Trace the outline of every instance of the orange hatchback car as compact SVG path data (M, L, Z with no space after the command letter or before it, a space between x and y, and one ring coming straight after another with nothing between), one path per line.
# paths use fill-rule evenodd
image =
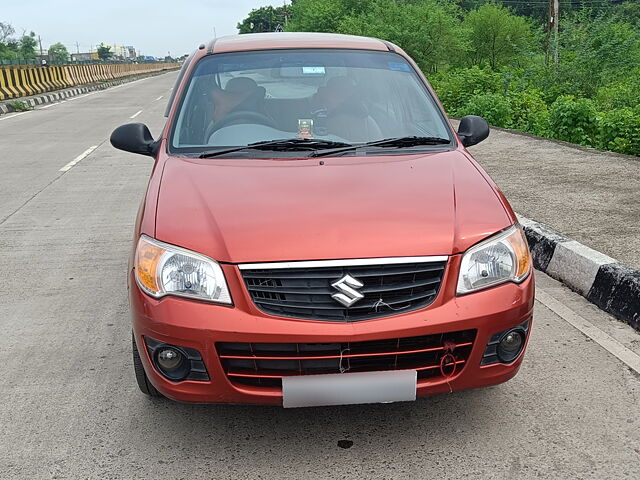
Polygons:
M201 46L185 61L168 104L166 125L157 141L143 124L130 123L115 129L110 140L117 149L152 156L156 162L137 220L129 273L129 292L133 323L133 353L136 379L142 392L188 402L233 402L277 404L289 407L403 401L426 395L501 383L515 375L521 363L532 325L534 282L530 255L523 232L505 198L465 148L486 139L490 130L483 118L472 116L463 118L456 134L422 72L401 48L382 40L329 34L275 33L223 37Z

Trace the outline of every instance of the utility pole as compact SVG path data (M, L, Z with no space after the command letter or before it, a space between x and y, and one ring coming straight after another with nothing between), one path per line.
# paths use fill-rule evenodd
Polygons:
M546 65L549 65L552 61L554 66L557 66L559 61L559 0L549 0L549 5L548 16L549 18L546 41Z
M39 34L38 38L40 53L41 58L43 55L43 51L41 39L40 35Z
M554 66L557 66L559 62L559 0L554 0L554 21L553 25L554 29Z
M288 23L288 15L289 17L287 6L288 8L286 0L284 0L283 3L284 3L283 7L284 17L284 21L285 27Z
M80 52L79 47L79 43L77 40L75 44L76 46L77 52L75 52L79 54Z

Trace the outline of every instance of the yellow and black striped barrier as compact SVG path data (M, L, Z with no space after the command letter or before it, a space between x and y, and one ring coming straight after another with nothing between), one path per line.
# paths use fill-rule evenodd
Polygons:
M108 81L128 76L143 74L175 69L181 65L174 63L146 63L144 64L102 64L68 65L41 67L31 66L0 66L0 101L34 95L75 86Z

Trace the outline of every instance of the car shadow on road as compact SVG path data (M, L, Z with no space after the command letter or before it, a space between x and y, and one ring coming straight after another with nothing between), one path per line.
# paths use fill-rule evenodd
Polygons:
M305 462L320 452L350 448L375 451L387 446L395 451L399 448L417 449L435 445L453 447L466 435L481 437L494 434L500 423L491 420L499 417L496 404L501 404L504 410L504 397L513 396L508 385L458 392L419 399L415 402L314 408L287 409L277 406L183 404L164 399L139 399L136 415L141 421L138 433L148 438L162 438L169 434L178 434L183 448L195 447L213 449L220 453L224 450L235 456L254 455L267 449L294 461Z

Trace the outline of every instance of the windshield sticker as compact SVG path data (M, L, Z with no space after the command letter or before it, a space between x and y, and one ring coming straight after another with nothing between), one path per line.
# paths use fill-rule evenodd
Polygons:
M411 72L411 68L410 67L407 63L401 62L388 62L388 66L390 70L400 71L407 72Z
M311 119L298 119L298 138L304 139L311 138L312 134L313 120Z
M325 75L325 67L323 66L303 66L302 69L302 73L305 75Z

